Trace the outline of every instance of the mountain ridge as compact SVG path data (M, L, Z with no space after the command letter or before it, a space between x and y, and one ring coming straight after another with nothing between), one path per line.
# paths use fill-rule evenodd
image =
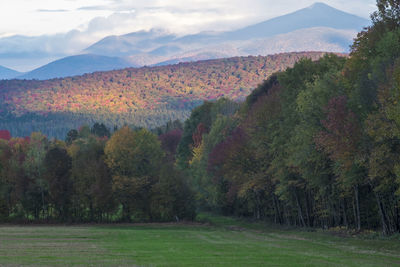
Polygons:
M15 70L2 66L0 66L0 80L5 79L12 79L22 74L22 73L19 72Z
M17 77L19 79L37 79L42 80L72 76L82 75L86 73L92 73L98 71L106 71L116 69L121 69L129 67L135 67L135 65L128 61L124 59L116 57L111 57L99 55L89 54L83 54L67 57L57 60Z

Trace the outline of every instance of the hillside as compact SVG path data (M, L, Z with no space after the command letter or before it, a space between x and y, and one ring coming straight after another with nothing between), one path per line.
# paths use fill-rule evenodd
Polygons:
M8 129L15 135L23 136L39 130L50 136L64 137L69 129L78 127L84 123L103 122L111 127L115 125L132 124L147 127L154 127L162 124L169 120L186 119L193 107L200 104L205 100L212 100L223 97L239 101L243 99L259 84L273 73L294 65L300 59L306 57L315 60L326 54L322 52L303 52L297 53L280 54L264 57L260 56L239 57L155 67L131 68L121 70L102 72L67 78L41 81L33 80L12 80L0 81L0 111L1 116L0 129Z
M0 80L3 79L12 79L18 76L19 75L21 75L22 74L14 70L1 66L0 67Z
M91 73L97 71L104 71L116 69L122 69L128 67L132 67L136 66L123 59L116 57L101 56L97 55L89 54L82 54L84 55L79 55L67 57L50 63L18 77L18 79L37 79L41 80L66 77L85 74L86 73Z
M110 36L106 37L85 49L85 52L97 54L108 54L118 56L127 56L133 54L138 54L144 51L149 51L150 52L152 49L157 50L152 53L149 53L154 55L162 51L157 49L177 39L177 37L169 34L161 30L153 29L149 31L142 31L130 33L125 35L117 36ZM164 54L169 51L163 49Z

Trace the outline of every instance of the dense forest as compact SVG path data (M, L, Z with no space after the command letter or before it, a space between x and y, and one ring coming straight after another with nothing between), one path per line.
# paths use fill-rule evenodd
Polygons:
M177 119L184 121L190 115L190 111L205 100L211 100L224 97L234 100L243 100L251 91L255 87L273 73L291 67L300 59L305 57L317 60L325 54L321 52L302 52L281 54L264 57L239 57L204 61L157 67L131 68L121 70L102 72L67 78L42 81L34 80L10 80L0 81L0 129L7 129L15 136L29 136L31 132L39 131L50 137L63 138L69 129L76 128L85 124L91 125L96 122L100 122L110 127L128 125L134 125L142 127L153 128Z
M237 112L229 113L222 102L206 103L193 111L190 118L186 121L181 141L177 149L177 165L189 177L195 193L195 198L199 206L225 214L246 216L273 221L277 223L309 227L346 227L358 230L381 228L384 234L400 232L400 10L400 3L396 1L378 1L379 11L372 15L373 25L359 34L352 47L351 56L347 59L331 55L326 56L317 62L303 60L287 71L275 74L250 94Z
M327 55L316 62L305 58L286 71L276 73L256 88L241 104L226 98L206 102L195 108L183 126L176 120L151 131L126 127L115 129L113 134L102 124L69 131L64 141L49 140L41 134L33 133L30 138L12 138L7 130L0 133L0 214L3 220L118 221L161 221L193 218L196 210L210 210L221 214L242 216L284 224L305 227L345 227L355 229L381 229L385 235L400 231L400 2L379 0L377 12L372 15L372 25L359 34L355 41L349 58Z
M95 123L92 128L86 126L79 129L69 131L64 142L56 139L50 141L40 133L33 133L28 138L11 138L7 131L0 132L0 198L0 217L2 221L51 221L71 222L154 221L165 221L194 218L195 210L193 194L181 172L174 168L168 148L164 151L163 147L172 148L174 140L168 138L161 142L157 136L145 129L132 130L128 127L124 127L117 131L110 137L110 131L102 124Z

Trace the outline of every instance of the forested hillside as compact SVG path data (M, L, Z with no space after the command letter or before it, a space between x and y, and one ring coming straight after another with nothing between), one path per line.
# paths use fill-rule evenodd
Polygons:
M131 68L106 72L102 72L67 78L42 81L32 80L16 80L0 81L0 129L10 130L13 136L27 136L33 131L40 131L49 136L63 138L69 129L96 122L102 122L111 127L115 125L121 126L125 124L151 128L176 119L183 120L187 118L191 110L206 100L211 100L224 97L234 100L242 100L250 93L252 89L275 72L284 70L292 65L300 59L306 57L315 60L326 54L321 52L304 52L281 54L264 57L240 57L225 59L212 60L157 67Z

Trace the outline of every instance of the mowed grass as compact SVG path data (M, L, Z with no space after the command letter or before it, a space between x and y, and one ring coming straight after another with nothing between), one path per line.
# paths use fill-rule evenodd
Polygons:
M0 226L0 266L17 265L52 266L56 265L107 266L295 266L400 266L400 241L397 237L389 239L369 239L358 237L340 237L324 232L311 232L295 230L287 230L261 224L254 224L223 217L207 217L211 224L152 224L65 226Z

